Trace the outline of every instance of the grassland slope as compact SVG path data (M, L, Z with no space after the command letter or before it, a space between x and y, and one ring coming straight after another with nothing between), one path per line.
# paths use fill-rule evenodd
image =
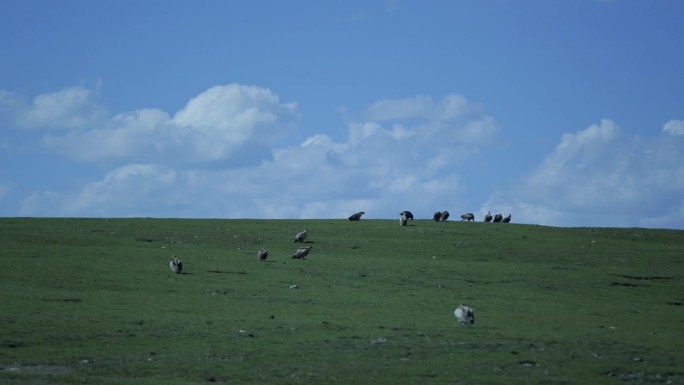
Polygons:
M272 383L291 384L595 384L684 383L684 231L629 228L557 228L516 224L416 221L405 227L389 220L270 220L4 218L0 220L0 283L2 287L0 322L0 384L193 384L209 382L236 384ZM294 234L308 227L309 236L302 245L313 247L305 260L292 260ZM459 326L452 312L462 301L475 309L476 323L470 327ZM167 267L172 254L184 259L184 272L176 275ZM270 253L266 262L257 260L257 251L264 246Z

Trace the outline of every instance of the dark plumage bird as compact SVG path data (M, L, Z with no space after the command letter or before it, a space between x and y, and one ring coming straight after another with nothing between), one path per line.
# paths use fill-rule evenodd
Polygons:
M359 221L364 214L365 216L365 212L361 211L351 215L348 219L350 221Z
M403 211L398 215L402 215L406 217L408 221L409 220L413 220L414 218L413 214L409 211Z
M297 249L292 257L292 259L305 259L305 258L309 253L312 247L313 246L310 246L306 247L302 247Z
M308 236L308 228L305 228L304 230L296 234L294 238L294 242L303 242Z
M470 325L474 324L475 320L474 314L474 310L464 304L460 304L454 312L454 314L458 321L463 325Z
M265 248L261 248L258 252L257 255L258 259L262 261L265 261L268 257L268 252Z
M503 218L502 222L505 223L510 223L511 218L511 214L510 213L507 217Z
M443 211L441 214L441 216L440 220L443 221L447 221L450 215L451 214L447 211Z
M474 214L470 213L466 213L466 214L461 215L461 220L464 221L474 221L475 217L474 218Z
M494 216L493 222L501 222L503 218L502 214L499 213Z
M441 219L441 217L442 213L438 211L433 214L433 220L436 221L440 221Z
M486 222L491 222L493 218L490 212L488 211L489 212L485 215L484 220Z
M171 270L175 273L181 273L183 268L183 264L182 260L174 255L171 260L169 264Z

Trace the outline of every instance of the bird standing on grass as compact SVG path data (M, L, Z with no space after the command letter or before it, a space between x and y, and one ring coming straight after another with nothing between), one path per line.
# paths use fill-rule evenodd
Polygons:
M308 228L305 228L304 230L296 234L294 238L294 242L303 242L308 236Z
M265 248L261 248L258 252L257 255L259 260L264 261L268 258L268 252Z
M466 326L474 324L475 320L474 314L474 310L462 303L457 308L454 312L454 314L457 319L461 324Z
M292 259L305 259L305 258L309 253L312 247L313 246L310 246L306 247L302 247L297 249L292 257Z
M401 226L406 226L408 221L408 220L412 220L414 219L413 214L409 211L401 211L403 212L399 213L400 217L400 219L399 221Z
M181 273L183 268L183 264L182 260L174 255L171 260L169 264L169 265L171 269L174 273Z

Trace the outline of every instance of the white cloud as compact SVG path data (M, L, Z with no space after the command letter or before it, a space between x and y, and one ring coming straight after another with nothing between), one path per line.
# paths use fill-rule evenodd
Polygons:
M148 164L130 164L113 170L107 173L101 180L87 184L79 191L75 193L63 193L52 191L46 191L32 194L24 200L20 211L22 215L77 216L146 216L149 212L162 213L177 209L179 202L175 196L176 176L176 171L167 167Z
M595 124L582 131L573 134L567 133L563 135L560 142L551 156L552 158L548 163L564 164L569 161L590 161L602 155L605 149L605 145L615 139L619 133L619 127L609 120L602 120L599 126Z
M180 150L182 139L174 133L175 129L171 126L169 116L161 110L147 109L117 115L105 125L85 131L74 131L61 135L46 135L42 141L44 146L69 158L84 161L96 161L106 159L129 159L136 160L165 155L169 158L174 152L182 157L185 152Z
M464 192L455 167L475 151L479 142L496 130L494 120L485 116L464 117L460 122L444 122L445 111L452 110L452 100L448 97L435 105L428 117L407 122L361 122L349 124L347 141L335 142L329 135L317 134L302 140L300 144L282 148L266 147L273 155L265 161L237 167L208 167L190 161L174 162L160 156L140 163L126 164L112 170L101 179L87 184L78 191L70 194L48 192L34 195L24 202L23 215L42 214L52 206L58 215L87 216L162 216L290 218L345 218L351 213L364 209L371 218L393 218L406 209L432 214L436 209L445 210ZM82 159L97 159L98 155L107 157L138 160L141 153L161 154L170 149L180 151L183 143L190 152L198 151L189 132L221 142L224 130L232 132L232 121L237 127L236 134L222 142L229 146L251 141L253 136L261 132L278 131L271 126L297 115L293 104L281 104L268 90L233 87L214 88L192 100L184 109L171 118L159 110L144 110L118 115L106 126L70 137L50 137L49 147L62 151L79 151ZM88 145L90 149L82 149L75 144Z
M148 164L131 164L116 169L107 173L101 181L87 185L74 200L65 205L65 211L76 213L106 208L115 212L127 212L129 216L134 215L139 211L141 216L144 211L143 207L157 207L168 208L165 204L169 196L173 196L173 190L176 180L176 171L167 167Z
M400 125L396 125L390 129L384 128L379 123L373 122L366 122L362 123L352 123L349 127L349 144L353 146L360 145L364 142L371 140L375 143L383 143L387 141L395 141L415 136L416 133Z
M449 94L436 102L427 97L374 103L366 116L374 119L349 123L346 138L337 142L325 133L316 133L294 145L278 148L276 138L283 133L283 127L298 117L295 104L282 102L267 89L231 85L214 87L196 97L172 117L162 110L146 109L116 115L97 128L72 130L62 135L52 134L45 137L44 146L76 159L92 161L104 159L113 161L112 170L72 191L50 190L31 194L22 202L20 215L290 218L346 218L349 214L363 209L369 218L396 218L401 210L411 210L420 217L430 217L435 210L472 211L462 206L469 187L459 173L498 131L493 118L476 112L465 98ZM679 123L666 124L660 136L646 139L625 137L613 120L603 120L580 131L565 134L540 165L507 189L496 192L482 206L478 218L489 210L512 215L514 222L567 226L613 226L684 227L684 135L673 135Z
M684 120L671 120L666 123L665 123L663 127L663 131L672 135L676 136L680 136L684 135Z
M284 130L297 116L296 103L281 103L278 97L269 90L256 87L232 84L213 87L192 99L172 119L166 112L155 109L145 109L119 114L100 126L85 130L74 130L67 133L46 135L42 141L45 146L69 158L84 161L114 160L126 162L159 162L181 164L189 162L236 162L242 164L257 163L272 156L267 147L284 134Z
M278 96L267 89L251 86L233 84L225 86L214 86L191 100L184 109L176 113L172 122L185 130L191 131L193 136L197 136L193 142L194 151L210 160L219 159L225 157L227 152L251 140L264 145L271 144L275 138L283 135L282 127L292 121L298 111L296 103L281 103Z
M366 115L367 119L374 121L379 121L416 118L424 118L433 108L433 102L431 97L423 96L406 99L387 99L376 102L367 110Z
M680 208L684 198L684 137L678 140L661 137L649 141L621 136L618 126L610 120L604 120L599 124L572 134L564 134L559 144L540 166L513 187L495 194L482 206L481 211L511 212L520 222L567 226L593 225L606 226L646 226L651 227L673 223L684 226L684 213Z
M373 121L403 120L416 118L437 121L452 121L469 116L471 109L469 103L462 95L447 95L437 102L433 101L432 97L426 96L417 96L413 98L399 99L388 99L376 102L366 111L366 118Z
M92 91L81 86L77 86L64 89L54 93L38 95L29 103L24 103L17 97L5 92L4 96L0 98L5 109L9 109L13 115L15 123L18 127L34 129L82 129L87 128L106 119L107 113L97 102Z

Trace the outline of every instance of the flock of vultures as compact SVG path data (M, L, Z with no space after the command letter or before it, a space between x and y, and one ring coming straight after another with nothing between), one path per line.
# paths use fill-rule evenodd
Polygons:
M183 270L183 262L180 258L175 255L173 255L169 264L170 269L175 273L181 274ZM304 246L296 249L294 253L291 258L294 259L304 259L309 253L313 246ZM306 228L302 231L297 233L294 237L294 242L304 243L308 236L308 228ZM269 255L267 249L262 247L257 253L258 260L262 261L266 261Z
M471 325L475 323L474 310L464 304L460 304L454 312L456 319L463 325ZM175 255L173 255L169 264L170 269L175 273L179 274L183 272L183 261ZM294 259L306 259L313 246L303 246L297 248L291 258ZM511 218L510 214L504 218L500 213L493 216L488 212L484 219L485 222L496 222L509 223ZM304 243L308 237L308 227L294 235L294 243ZM400 214L400 225L405 226L409 220L413 220L415 216L409 211L402 211ZM433 221L446 221L449 217L449 211L438 212L434 212ZM261 248L257 253L257 259L261 261L266 261L269 255L266 248ZM461 221L475 221L475 216L471 213L461 214ZM347 219L350 221L359 221L365 212L361 211L352 215ZM298 285L294 285L289 288L296 288Z
M484 218L484 222L505 223L510 223L511 219L511 214L504 218L501 213L494 215L493 217L489 211ZM447 221L450 215L449 211L436 211L433 216L433 221ZM400 225L406 225L409 220L413 220L414 218L413 214L409 211L402 211L400 214ZM359 221L366 212L361 211L351 215L348 219L350 221ZM475 217L473 213L467 213L460 216L461 221L475 221Z

